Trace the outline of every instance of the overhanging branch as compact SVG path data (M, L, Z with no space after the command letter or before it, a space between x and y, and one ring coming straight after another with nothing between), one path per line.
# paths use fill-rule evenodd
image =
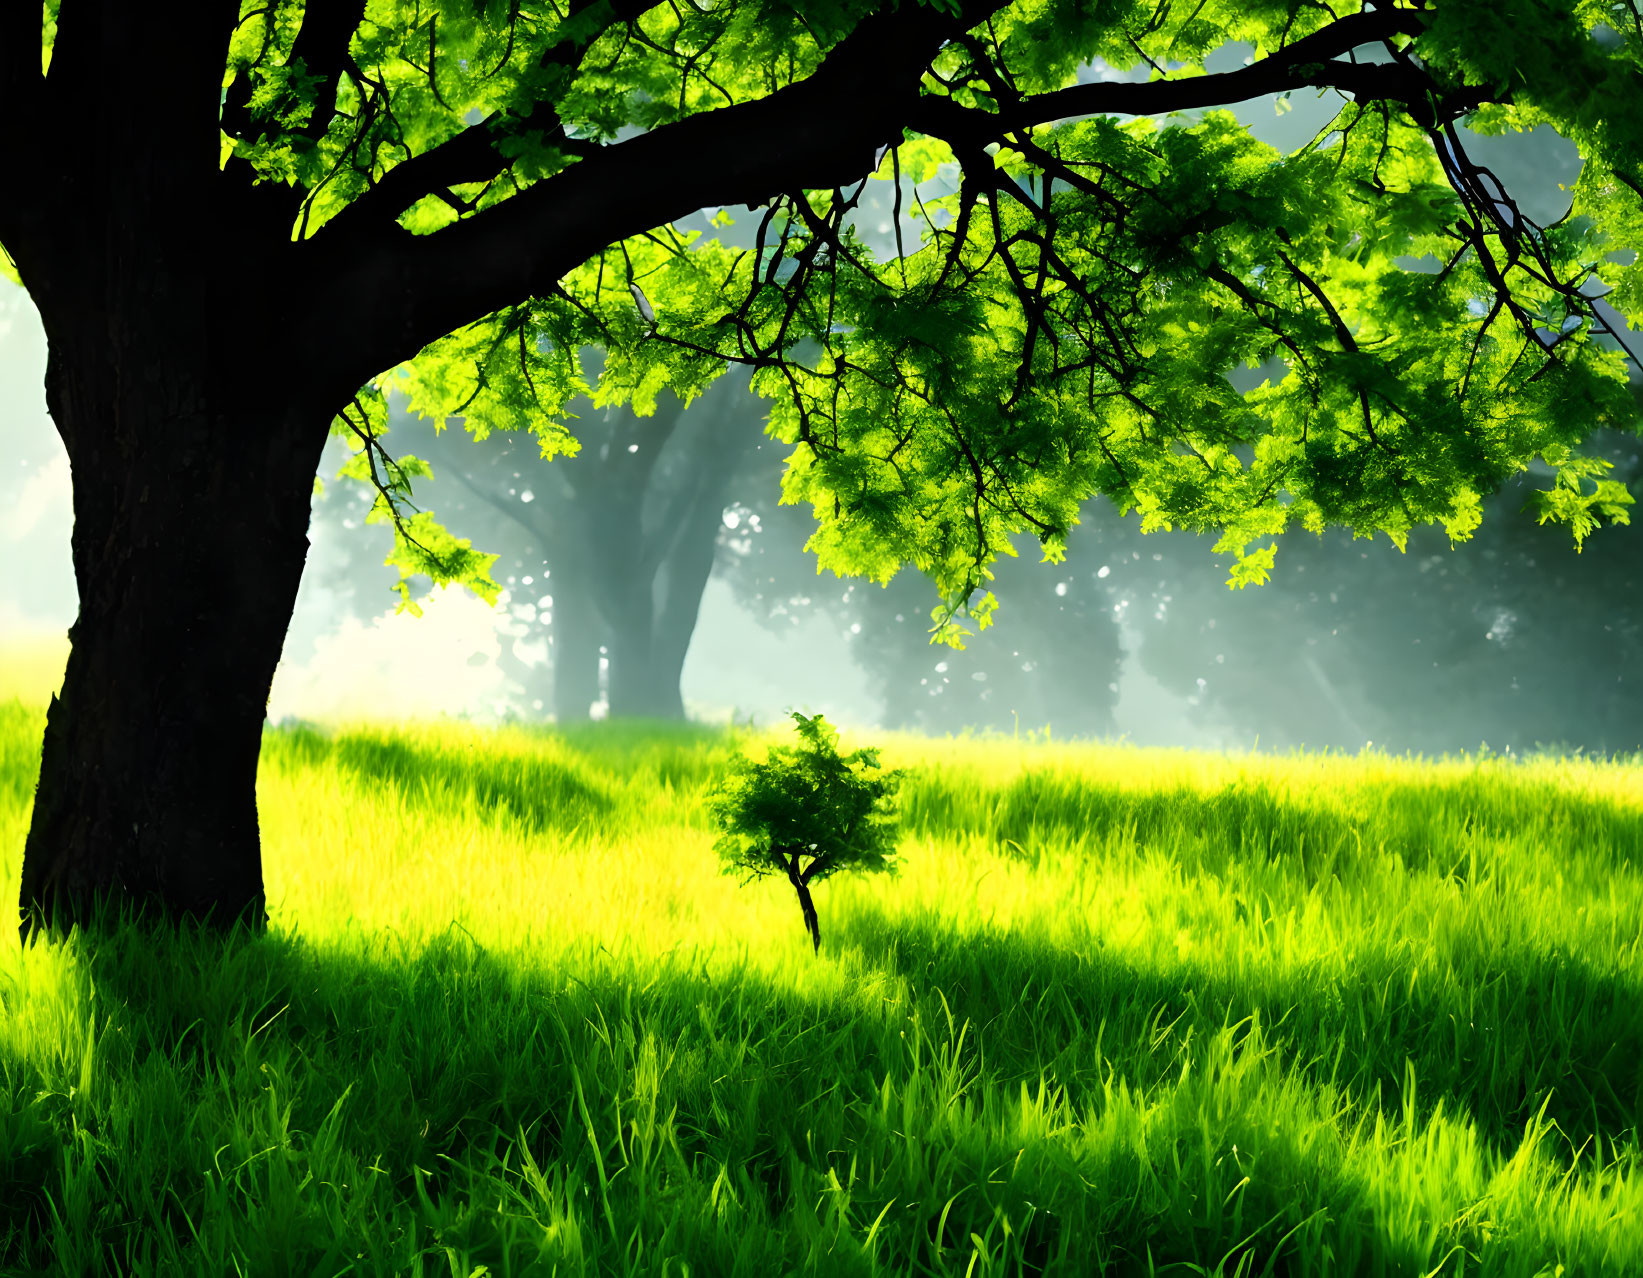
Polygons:
M511 163L498 152L495 144L511 134L539 133L554 137L554 144L570 154L589 154L598 146L566 137L557 111L550 102L541 101L501 131L491 123L470 126L438 146L393 167L366 192L336 216L326 230L335 236L366 234L395 220L406 208L427 195L438 194L452 185L492 181L504 174ZM616 23L633 20L653 5L651 0L623 0L609 5L609 20L584 31L578 39L561 39L549 45L538 62L538 70L577 67L589 48ZM575 0L561 22L562 27L596 6L602 0Z
M353 65L349 50L352 37L365 17L365 0L331 0L321 3L311 1L304 8L303 18L287 62L292 65L302 61L309 75L316 76L324 86L307 123L293 132L315 141L324 135L334 113L337 93L343 74ZM251 76L247 74L237 79L224 106L223 129L232 136L241 136L252 124L244 109L250 96Z
M1382 9L1348 16L1251 66L1230 72L1142 83L1096 82L1022 98L993 111L965 107L947 97L923 96L907 122L910 127L955 145L973 148L1004 139L1011 132L1064 119L1100 114L1154 115L1228 104L1306 87L1338 89L1364 98L1386 98L1404 103L1417 121L1428 123L1434 118L1430 103L1440 88L1427 74L1411 63L1373 64L1332 60L1362 45L1420 33L1425 20L1420 13L1405 9ZM1477 106L1484 98L1481 91L1445 103L1457 111Z
M61 6L44 106L61 138L98 137L102 155L122 150L124 134L142 138L145 153L180 169L199 163L193 149L201 138L209 143L204 156L215 167L217 156L216 123L228 43L238 20L239 0L204 0L192 6L186 20L164 20L145 6L114 0L74 0ZM31 28L38 34L42 8L28 0L8 0L3 7L33 13ZM152 146L147 135L161 129L171 145ZM78 146L73 146L69 163L85 161ZM31 46L37 58L40 35L34 34Z
M382 335L368 357L370 367L391 367L448 332L527 296L548 294L562 276L609 244L713 205L762 203L785 191L843 186L874 169L878 147L898 138L914 105L921 75L944 41L962 32L961 20L912 4L868 19L833 49L813 75L761 99L707 112L607 147L497 205L429 236L414 237L395 224L345 225L343 214L302 247L310 267L316 309L352 332ZM376 317L387 311L400 320L385 330Z
M762 204L783 192L845 186L874 169L878 150L912 127L968 151L1056 119L1093 113L1160 114L1316 85L1404 103L1416 119L1432 118L1440 86L1412 61L1370 64L1330 60L1363 45L1419 33L1425 18L1416 10L1387 8L1351 15L1239 71L1141 84L1100 82L1022 98L988 112L920 93L921 81L940 48L986 16L974 10L1003 7L996 0L955 18L924 4L873 15L831 50L813 74L764 98L702 113L596 151L515 196L432 235L414 237L384 216L419 193L414 174L439 179L442 164L471 177L464 164L481 161L482 140L454 142L403 165L402 189L380 184L383 200L368 214L373 195L334 219L301 249L313 269L318 304L335 323L380 336L370 366L390 367L447 332L526 296L548 294L566 273L610 244L712 205ZM1488 93L1468 89L1438 102L1443 115L1471 108ZM385 310L400 321L386 330L370 318Z

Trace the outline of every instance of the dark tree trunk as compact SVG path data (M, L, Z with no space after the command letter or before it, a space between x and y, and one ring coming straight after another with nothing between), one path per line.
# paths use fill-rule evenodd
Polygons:
M293 215L271 186L254 187L244 166L225 174L221 157L222 66L235 6L215 0L188 23L158 24L129 5L64 13L46 81L0 80L0 98L9 93L0 139L7 170L34 175L27 197L8 201L0 230L48 335L47 406L69 457L73 486L72 556L80 603L63 682L48 711L39 778L21 869L23 931L90 923L112 909L260 925L265 914L255 784L266 702L302 574L314 474L333 411L370 373L340 366L335 343L299 344L308 329L292 320L312 283L285 269ZM89 163L70 140L95 134L98 147ZM283 379L270 361L280 351L302 375Z
M798 869L798 859L796 855L788 859L788 877L797 894L807 931L813 941L813 953L819 953L820 941L819 920L807 882Z
M80 598L63 685L49 707L39 783L23 859L20 902L25 929L87 924L106 906L260 926L265 920L255 783L267 699L303 570L310 497L328 413L252 415L214 401L207 369L190 361L191 314L167 314L163 287L126 312L84 318L81 332L51 331L47 405L69 451L74 487L73 561Z

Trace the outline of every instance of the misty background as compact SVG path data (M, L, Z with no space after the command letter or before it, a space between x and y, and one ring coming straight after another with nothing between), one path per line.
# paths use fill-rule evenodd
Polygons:
M849 725L945 733L979 729L1125 738L1144 745L1415 751L1574 749L1610 753L1643 749L1643 523L1598 531L1577 554L1567 530L1541 528L1522 510L1533 474L1492 497L1474 539L1452 548L1441 529L1416 529L1405 552L1338 532L1284 537L1270 583L1233 593L1209 537L1140 531L1103 500L1088 502L1061 565L1044 564L1032 537L996 567L997 622L958 651L928 644L934 589L910 569L885 586L818 573L802 546L815 525L809 509L778 504L784 446L763 436L766 405L730 373L686 412L667 394L652 419L578 405L581 454L544 464L524 429L475 443L456 420L439 433L392 398L388 451L429 459L436 478L416 482L415 500L480 549L500 554L492 574L507 589L495 609L457 588L432 592L420 617L394 613L389 528L363 522L373 494L361 484L331 478L349 453L337 439L327 446L310 534L312 550L270 701L271 719L448 715L536 720L631 714L768 722L797 708ZM7 642L60 640L75 616L68 461L44 408L45 339L26 293L0 281L0 660ZM1563 216L1580 163L1574 149L1544 127L1527 136L1467 140L1542 224ZM1259 137L1284 151L1304 144L1339 106L1336 98L1255 101L1234 108ZM870 183L856 224L882 258L895 254L890 183ZM1639 439L1610 432L1590 442L1635 494L1643 494ZM757 216L735 209L737 226L708 231L729 240L751 233ZM1248 53L1233 45L1212 58L1211 70L1231 69ZM260 375L246 396L278 394L276 379ZM1230 370L1238 386L1257 385L1265 371ZM1089 78L1129 78L1094 66Z

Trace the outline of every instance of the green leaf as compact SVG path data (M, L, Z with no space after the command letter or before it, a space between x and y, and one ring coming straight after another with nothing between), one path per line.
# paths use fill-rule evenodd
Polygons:
M1277 547L1273 545L1248 553L1239 553L1230 570L1228 581L1229 588L1237 590L1252 584L1259 585L1267 581L1274 565Z
M491 577L491 569L498 556L474 551L469 540L452 536L429 511L424 509L395 527L395 546L384 562L399 569L401 580L397 586L402 598L401 610L419 611L410 601L406 579L422 574L441 587L457 584L465 587L494 607L503 588ZM367 518L371 522L387 522L378 504Z

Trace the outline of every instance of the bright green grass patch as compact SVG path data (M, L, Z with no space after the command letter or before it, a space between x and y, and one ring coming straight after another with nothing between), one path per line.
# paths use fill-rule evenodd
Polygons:
M273 926L266 937L154 941L133 933L24 950L0 930L0 1272L46 1274L1014 1274L1643 1274L1638 1115L1643 1106L1643 768L1630 763L1206 755L1112 747L889 738L883 762L908 769L899 878L821 885L822 955L814 961L790 891L775 883L743 889L719 873L699 801L737 741L715 731L595 726L566 734L445 724L271 731L259 785ZM0 893L14 901L41 717L0 704Z
M30 639L8 638L0 648L0 702L19 698L26 703L44 705L60 684L68 655L69 647L66 635L38 636Z

